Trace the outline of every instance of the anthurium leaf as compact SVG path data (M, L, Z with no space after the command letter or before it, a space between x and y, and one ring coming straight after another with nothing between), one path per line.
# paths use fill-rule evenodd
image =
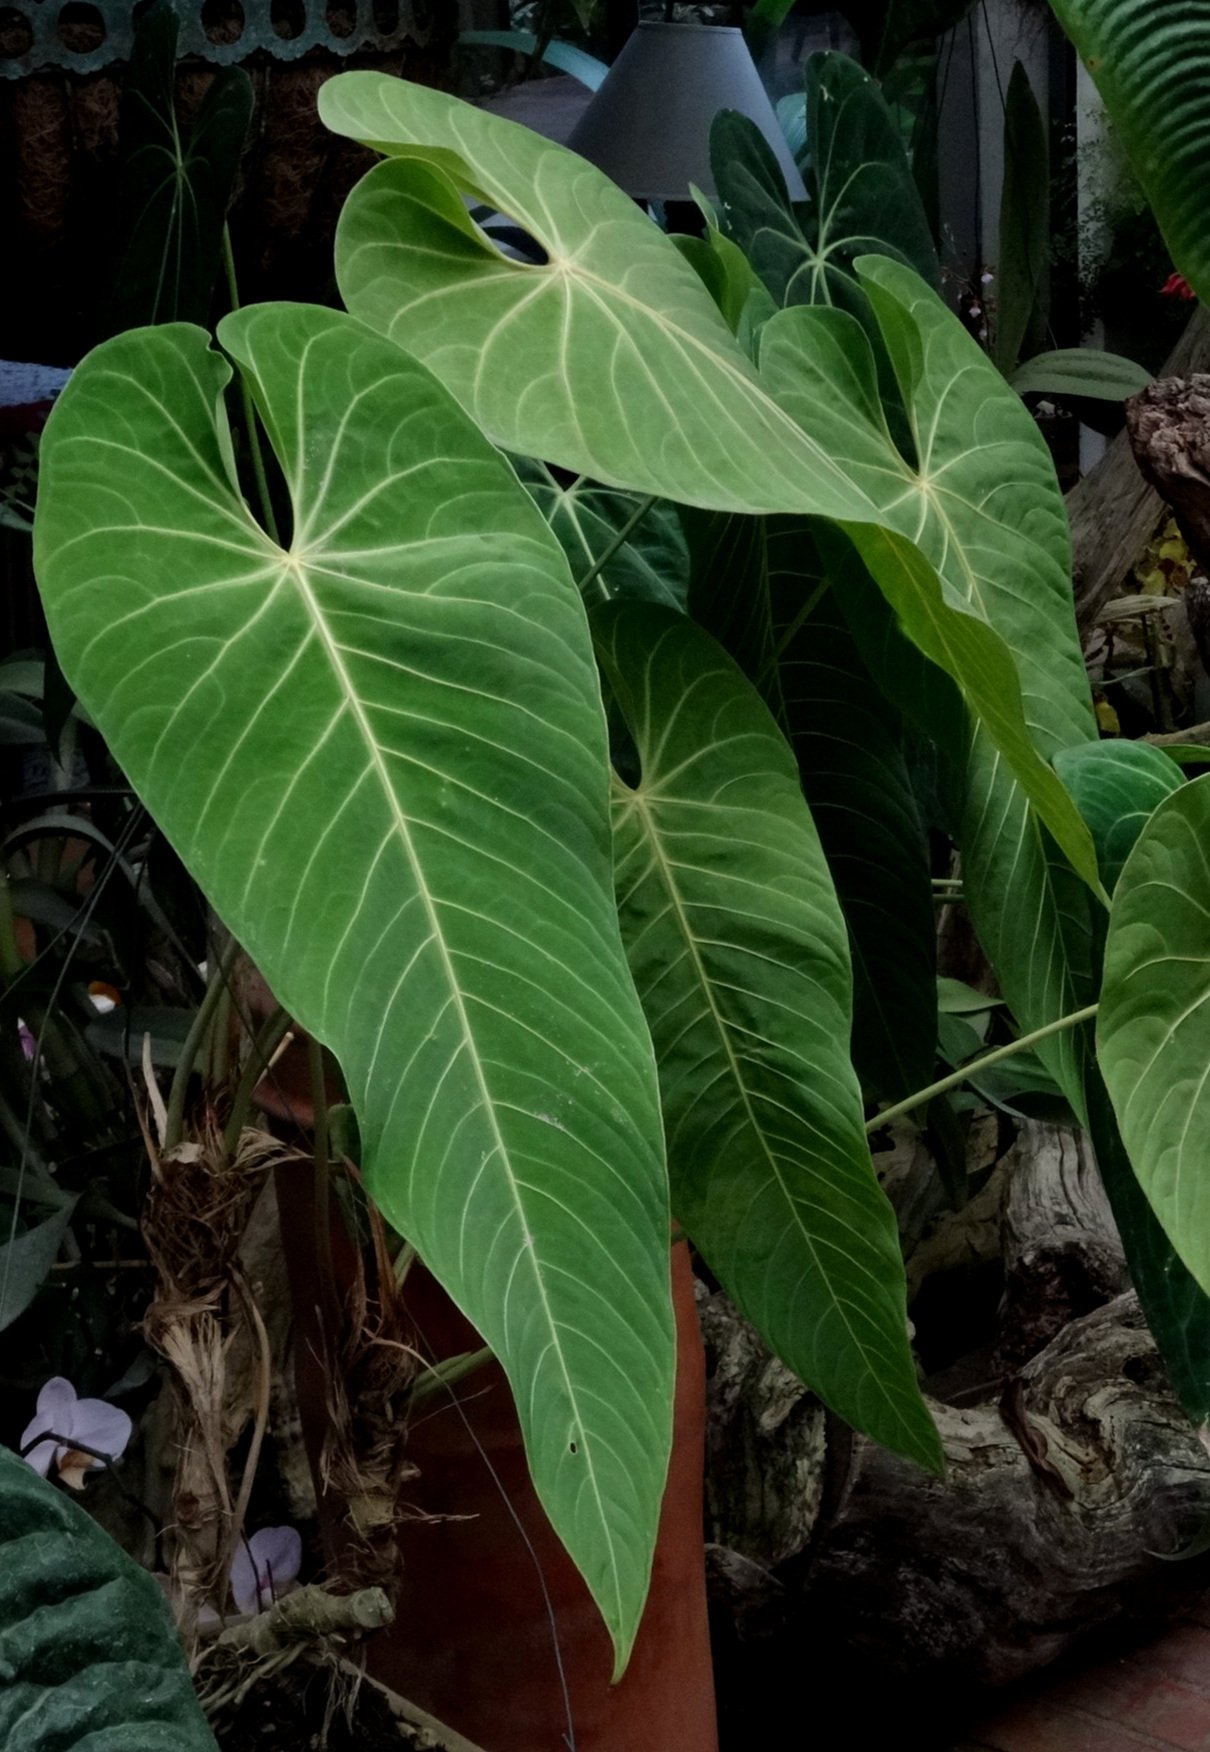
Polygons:
M1058 753L1054 764L1088 823L1095 842L1105 888L1112 892L1127 858L1152 811L1184 782L1179 767L1155 746L1124 740L1108 740L1081 745Z
M372 73L349 73L325 83L319 101L327 125L395 155L369 172L349 198L338 231L337 264L342 293L354 312L424 359L497 443L607 482L715 510L802 512L832 519L848 530L912 640L953 676L1077 870L1096 884L1095 857L1083 821L1027 733L1013 662L988 609L1016 616L1015 592L978 589L984 567L1021 576L1036 550L1046 565L1040 582L1028 579L1047 624L1047 649L1030 654L1056 696L1070 688L1069 720L1092 724L1068 585L1064 612L1053 593L1057 545L1067 540L1065 515L1048 454L1032 420L961 326L909 268L867 257L861 277L928 444L927 469L917 474L897 452L882 421L870 349L858 323L837 310L796 308L773 317L764 330L762 363L778 331L776 400L737 344L704 287L672 243L609 181L566 149L446 95ZM508 261L483 239L466 212L464 192L508 212L540 241L549 258L542 267ZM945 538L947 507L972 493L963 528L978 540L1005 541L1003 563ZM988 451L983 469L971 459L961 490L936 493L970 442ZM923 519L946 570L946 587L914 542ZM1024 471L1016 486L1003 472L1013 465ZM1000 442L982 443L993 423Z
M1206 222L1206 164L1210 146L1210 0L1052 0L1053 11L1091 74L1171 252L1173 262L1203 300L1210 298L1210 234Z
M1131 1166L1103 1080L1094 1061L1089 1065L1086 1101L1089 1133L1141 1306L1179 1399L1193 1422L1200 1428L1210 1422L1210 1299L1175 1251Z
M789 749L755 690L709 635L686 619L647 605L618 602L594 614L605 673L638 749L642 772L634 788L615 781L615 874L625 942L656 1043L675 1211L712 1269L775 1349L833 1408L872 1436L932 1467L941 1464L937 1434L920 1395L907 1337L905 1289L895 1221L875 1178L864 1131L862 1099L847 1051L851 994L845 927Z
M558 544L508 466L423 368L343 314L289 305L251 308L223 321L220 339L251 385L289 490L294 533L284 550L250 516L234 482L222 397L232 371L197 329L175 325L113 340L79 366L44 433L35 561L52 634L70 677L148 808L292 1014L339 1058L357 1111L370 1190L499 1356L513 1383L535 1486L625 1656L643 1604L667 1460L674 1352L658 1095L649 1039L621 946L611 881L605 728L586 617Z
M588 603L629 595L683 609L687 595L689 562L684 534L675 509L665 504L652 504L640 496L605 487L579 476L563 485L545 464L518 457L512 464L562 546L577 583L583 582Z
M1119 355L1089 347L1054 350L1037 354L1015 370L1011 376L1012 387L1021 395L1070 396L1112 401L1122 401L1146 388L1152 380L1143 367Z
M159 0L139 23L124 84L120 122L120 163L118 173L118 241L113 286L106 315L108 333L146 322L206 321L219 265L223 228L253 110L253 88L246 70L235 66L216 69L192 127L186 131L176 103L178 16L172 0Z
M11 1452L0 1449L0 1671L0 1743L16 1752L49 1752L136 1747L142 1752L218 1752L198 1702L164 1597L153 1578L131 1560L90 1515Z
M1142 829L1115 888L1105 952L1103 988L1097 1022L1098 1058L1129 1159L1172 1246L1204 1290L1210 1290L1210 1180L1204 1170L1204 1141L1210 1120L1210 944L1206 923L1210 908L1210 775L1186 783L1159 804Z
M1025 67L1018 61L1014 64L1005 102L1004 141L1004 174L1001 198L993 358L1005 376L1012 374L1032 328L1045 329L1040 317L1050 251L1050 182L1048 137Z
M852 303L851 265L857 256L881 253L913 266L935 289L940 287L940 271L928 223L897 125L875 80L843 53L825 52L810 57L806 73L806 203L792 204L780 168L763 136L750 119L735 111L722 111L711 128L711 156L725 229L746 255L779 304Z

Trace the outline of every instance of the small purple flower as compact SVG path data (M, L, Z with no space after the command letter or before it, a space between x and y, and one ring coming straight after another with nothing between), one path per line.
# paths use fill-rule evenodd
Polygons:
M57 1376L46 1382L39 1393L36 1414L21 1436L20 1451L30 1466L46 1478L53 1464L65 1482L74 1489L82 1488L86 1472L105 1465L90 1449L115 1461L122 1457L132 1433L132 1421L124 1411L99 1399L80 1399L70 1381Z
M285 1594L297 1578L301 1564L302 1544L300 1534L293 1526L264 1527L245 1540L241 1541L231 1566L230 1579L232 1593L237 1610L244 1615L254 1614L266 1609Z

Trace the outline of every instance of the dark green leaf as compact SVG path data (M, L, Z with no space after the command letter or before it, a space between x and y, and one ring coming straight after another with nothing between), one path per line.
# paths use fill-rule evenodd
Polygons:
M559 540L577 582L591 578L586 590L586 601L594 603L617 596L631 596L684 609L688 585L689 560L684 535L675 508L663 503L649 505L641 496L600 485L580 476L564 486L543 463L514 457L513 466Z
M1001 198L993 354L996 364L1007 377L1011 375L1023 350L1034 351L1044 331L1044 310L1050 243L1050 190L1049 147L1044 123L1024 66L1015 62L1007 93L1004 129L1004 174ZM1027 349L1027 337L1035 343Z
M1104 885L1112 893L1126 860L1149 816L1164 798L1180 788L1183 782L1179 766L1151 744L1107 739L1058 752L1054 766L1074 798L1092 832Z
M929 228L897 127L875 82L858 65L839 53L822 53L808 62L806 104L808 202L793 206L775 158L754 123L735 111L722 111L712 128L712 161L726 228L780 305L836 303L861 314L850 270L856 257L869 253L888 255L915 268L932 286L940 286L939 268Z
M11 1452L0 1450L0 1744L16 1752L218 1752L199 1706L163 1595L151 1576L139 1569L88 1514Z
M1210 1299L1174 1250L1131 1165L1100 1073L1093 1063L1088 1070L1087 1103L1089 1132L1141 1306L1181 1403L1196 1426L1204 1426L1210 1418Z
M247 72L235 66L216 69L191 131L186 135L176 104L176 55L179 21L171 0L159 0L139 23L124 86L120 124L119 208L117 262L106 318L110 334L145 322L207 321L220 259L223 226L252 112L254 92Z
M1090 347L1057 350L1039 353L1012 372L1010 381L1018 393L1063 397L1082 397L1118 403L1146 388L1152 380L1147 372L1133 361L1112 353Z
M1210 297L1210 230L1206 218L1207 164L1210 159L1210 0L1052 0L1053 10L1089 70L1168 245L1174 264L1204 301Z

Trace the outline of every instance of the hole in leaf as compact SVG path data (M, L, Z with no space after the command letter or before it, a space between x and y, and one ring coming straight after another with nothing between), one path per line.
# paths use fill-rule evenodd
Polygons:
M373 0L373 17L376 30L383 35L390 35L399 28L399 0Z
M104 18L98 7L83 0L69 0L59 12L56 29L61 43L69 51L79 54L91 53L103 45L107 34Z
M306 24L306 11L302 0L272 0L270 11L270 19L273 30L281 39L292 40L302 33Z
M331 35L342 40L352 35L356 25L356 14L353 5L347 0L343 3L339 0L329 0L325 13L326 22Z
M577 1445L573 1440L569 1445L569 1451L572 1455L576 1455L578 1451Z
M205 0L201 14L203 28L208 39L215 44L230 44L239 41L245 30L245 14L240 0Z

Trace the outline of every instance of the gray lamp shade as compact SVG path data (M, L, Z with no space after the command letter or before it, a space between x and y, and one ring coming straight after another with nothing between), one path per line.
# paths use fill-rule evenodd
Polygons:
M629 38L567 141L570 148L596 165L637 200L688 200L691 183L713 197L717 192L710 166L709 138L712 121L720 109L735 109L750 117L761 130L777 158L793 199L804 199L805 188L740 29L691 23L665 24L640 22Z

